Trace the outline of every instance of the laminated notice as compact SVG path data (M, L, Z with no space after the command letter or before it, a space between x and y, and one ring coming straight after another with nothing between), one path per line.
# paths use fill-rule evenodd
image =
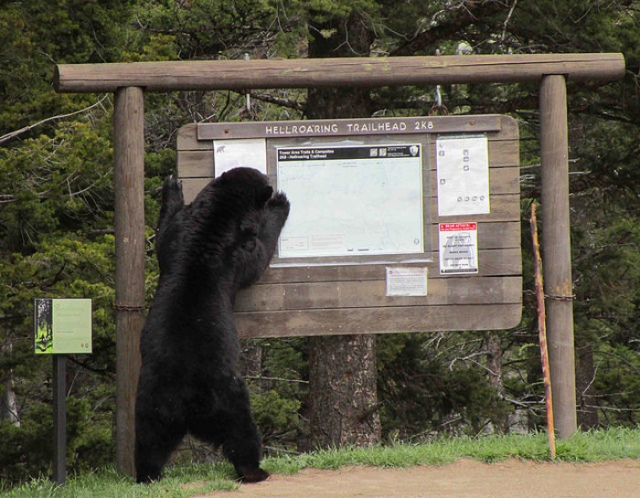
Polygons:
M437 151L438 213L441 216L485 214L490 213L489 183L489 165L488 140L486 135L476 136L462 135L464 136L438 136L436 147Z
M443 223L439 224L439 252L440 274L473 274L478 273L477 222L468 222L466 223Z
M267 174L266 139L252 139L235 139L215 140L213 145L214 149L214 163L215 177L217 178L225 172L237 167L250 167L256 169L262 173Z
M386 267L386 296L427 296L427 267Z

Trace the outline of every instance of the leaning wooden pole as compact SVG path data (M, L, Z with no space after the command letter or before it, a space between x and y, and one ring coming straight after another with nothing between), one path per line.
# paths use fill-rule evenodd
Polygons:
M119 88L115 94L114 145L116 269L116 366L117 370L116 385L117 419L116 437L118 471L124 474L134 476L135 397L140 364L139 347L139 337L144 322L145 300L145 275L144 271L145 257L144 186L144 94L140 87Z
M577 431L576 393L575 386L575 366L570 235L568 146L568 133L566 87L565 77L561 75L550 75L543 77L540 88L541 168L542 189L541 198L543 213L543 255L545 262L544 274L550 369L554 389L553 408L558 436L565 440Z
M536 211L536 205L532 202L530 222L532 235L534 264L535 290L537 300L539 340L540 346L542 371L545 394L545 402L547 422L548 439L551 459L555 459L556 455L554 419L553 408L552 386L549 365L549 359L547 343L546 322L546 310L545 306L541 255L538 235Z

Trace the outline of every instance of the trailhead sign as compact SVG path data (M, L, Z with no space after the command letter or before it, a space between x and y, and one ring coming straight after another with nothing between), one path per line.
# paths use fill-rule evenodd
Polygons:
M239 335L247 337L503 329L518 325L521 315L522 272L520 238L519 139L516 121L502 115L197 124L184 126L178 133L178 171L187 204L211 179L236 166L251 166L268 175L273 186L287 194L292 208L270 267L257 284L238 294L235 308Z

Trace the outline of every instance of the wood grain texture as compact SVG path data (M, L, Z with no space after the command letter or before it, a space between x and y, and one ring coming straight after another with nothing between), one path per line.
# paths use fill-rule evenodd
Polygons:
M410 307L325 309L296 311L237 313L236 318L239 337L285 337L323 335L419 332L430 331L481 330L507 329L517 326L520 321L522 304L439 306L414 306Z
M517 126L515 120L506 116L498 115L461 115L457 116L440 116L393 118L377 118L374 122L367 118L330 119L295 121L208 123L196 124L196 140L200 141L242 138L246 137L275 139L280 138L349 136L350 138L377 135L388 136L400 134L449 133L468 133L499 132L503 126L512 127Z
M543 233L544 288L546 299L546 315L550 368L553 387L553 409L555 416L555 426L561 439L565 439L577 432L577 426L573 313L573 290L571 266L569 186L567 101L565 79L561 76L554 75L543 78L540 89L542 211L544 224Z
M313 259L300 261L300 266L272 267L265 272L257 284L239 293L235 302L240 334L245 337L375 333L430 330L481 330L512 327L519 321L522 298L522 271L520 221L519 147L517 121L507 116L489 115L375 120L373 128L391 128L398 131L381 136L380 140L410 141L421 140L428 154L425 199L430 215L426 228L431 248L424 254L429 261L418 263L354 264L315 267ZM462 221L460 216L437 216L436 137L450 133L487 133L489 149L491 213L471 216L469 220L478 222L478 275L439 275L438 223ZM294 134L306 125L339 132L372 123L372 120L324 120L314 121L195 124L182 127L178 134L178 169L186 202L190 202L214 175L214 141L223 137L233 139L265 137L269 163L275 162L275 147L295 144L306 138L268 136L265 131L289 126L278 131ZM386 266L408 266L428 268L428 293L426 297L398 297L386 295ZM315 138L316 143L335 143L346 136L323 136ZM430 130L426 140L424 128L421 135L405 132L420 126ZM271 180L275 181L275 171L270 167Z
M412 297L386 296L386 280L359 281L310 282L304 286L298 283L286 284L270 284L256 285L247 292L240 293L237 297L235 308L238 311L270 311L342 308L416 306L471 304L499 304L511 301L518 304L521 281L519 277L510 278L500 277L468 277L429 279L429 294L423 297Z
M135 399L140 364L139 339L144 322L145 300L145 247L144 190L144 94L141 88L132 87L119 89L115 96L114 144L115 156L114 178L115 182L116 293L116 358L117 444L117 462L119 472L131 476L135 475L134 461Z
M437 56L359 58L332 58L322 59L185 61L83 64L60 64L55 66L54 83L55 91L80 93L103 92L114 92L120 87L140 87L150 91L211 90L267 88L297 88L343 86L364 87L461 83L479 83L540 81L544 75L559 74L576 81L599 81L620 79L625 73L624 57L617 53L594 53L590 54L545 54Z

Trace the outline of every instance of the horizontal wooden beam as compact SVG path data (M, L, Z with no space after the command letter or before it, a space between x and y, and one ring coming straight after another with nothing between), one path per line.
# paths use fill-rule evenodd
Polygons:
M351 308L277 311L278 312L239 312L235 314L238 334L242 338L279 337L356 334L444 331L485 330L498 330L516 327L521 322L522 302L517 303L445 306L410 306L387 308Z
M297 59L189 61L86 64L60 64L55 67L54 85L57 92L74 93L115 92L118 87L141 87L148 91L210 90L241 90L261 88L296 88L346 86L366 87L466 83L502 83L540 81L544 75L563 75L574 81L605 81L623 78L625 68L624 57L618 53L588 54L473 55L463 56L433 56L358 58Z

